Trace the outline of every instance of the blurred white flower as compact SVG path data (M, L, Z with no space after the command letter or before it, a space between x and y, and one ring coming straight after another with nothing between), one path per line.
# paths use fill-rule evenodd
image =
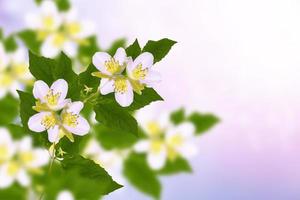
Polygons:
M66 136L70 141L74 141L73 134L82 136L87 134L90 130L90 126L86 119L85 119L79 114L83 107L83 103L79 101L71 103L70 99L65 99L67 95L68 89L68 84L64 79L59 79L53 83L50 89L47 84L42 81L37 81L34 85L33 93L35 98L39 99L38 100L34 109L39 112L31 117L28 122L29 129L35 132L42 132L47 130L48 134L48 138L50 142L55 143L59 141L62 137ZM60 114L54 112L60 110L63 109Z
M0 165L4 163L5 162L9 161L14 155L16 150L16 148L10 134L8 130L4 128L0 128Z
M61 191L58 195L56 199L57 200L74 200L75 199L73 195L70 191L66 190L62 191Z
M111 175L113 179L119 183L124 184L125 184L125 178L124 178L122 173L123 169L123 162L127 155L128 155L128 151L126 150L106 150L102 148L96 140L92 139L93 140L90 140L85 149L83 153L86 157L90 158L102 167Z
M41 53L43 56L52 58L57 56L61 52L59 51L64 51L68 56L72 57L76 56L79 43L80 44L84 44L87 42L85 39L90 36L94 33L94 25L88 21L80 20L76 11L72 8L66 12L59 12L57 8L55 2L46 0L42 2L40 11L33 14L29 14L26 18L27 23L30 28L37 31L38 39L43 42L41 48Z
M8 187L14 183L15 181L19 182L23 186L27 186L31 183L30 177L28 173L33 172L38 172L39 168L45 165L49 162L49 156L48 152L44 149L38 148L32 148L32 141L30 137L25 137L20 141L16 142L12 142L9 147L9 148L13 149L14 153L8 161L7 159L4 163L0 164L0 188L4 188Z
M108 53L104 52L97 52L93 57L93 63L95 67L99 70L99 72L95 72L91 75L101 78L100 87L100 93L104 95L115 92L115 99L121 106L126 107L130 105L133 101L134 94L132 86L128 78L122 74L127 64L128 59L126 55L125 49L119 48L115 54L112 58Z
M159 118L155 120L153 119L147 122L145 119L150 117L146 115L148 114L138 115L143 112L139 112L137 117L144 131L148 138L147 139L143 139L136 143L134 147L134 150L139 153L147 153L147 161L149 165L152 169L158 170L164 167L167 160L173 161L179 156L186 158L190 158L191 156L195 155L196 151L196 147L193 143L195 138L194 131L195 133L195 127L190 123L183 123L177 126L171 125L168 115L162 114Z
M147 52L144 52L135 59L134 61L130 60L127 65L127 74L134 83L134 81L138 82L136 84L146 85L148 87L152 87L154 83L160 82L161 78L160 74L156 71L152 69L154 58L152 54Z
M9 53L5 52L5 50L1 42L0 45L0 99L9 93L16 97L18 96L17 91L17 90L21 90L27 85L31 83L32 77L29 71L28 65L29 66L27 58L27 53L24 48L19 48L13 52Z

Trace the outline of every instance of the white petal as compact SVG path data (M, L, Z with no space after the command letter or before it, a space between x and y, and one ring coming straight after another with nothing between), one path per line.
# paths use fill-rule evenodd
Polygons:
M46 130L46 128L42 125L41 121L42 123L43 118L47 115L51 115L51 113L49 112L41 112L36 114L31 117L30 118L28 122L28 126L31 131L38 132L42 132Z
M50 89L52 89L54 93L55 94L59 93L61 94L60 96L60 100L64 100L66 98L68 90L68 83L63 79L59 79L55 81L52 85Z
M103 96L104 95L108 94L114 91L114 81L106 78L102 78L100 82L100 92Z
M63 191L59 193L56 200L74 200L74 197L72 193L66 190Z
M34 160L32 161L28 167L34 168L38 168L46 165L49 161L49 154L47 150L40 148L35 148L32 152L34 156Z
M111 73L107 71L105 66L105 62L110 60L111 58L111 57L108 53L104 52L99 52L95 53L92 59L93 59L93 63L96 68L101 72L108 75L111 75Z
M123 48L118 48L114 56L114 59L119 62L120 65L123 65L127 58L125 49Z
M39 80L34 83L33 92L33 94L35 98L41 100L39 101L45 102L44 98L47 94L49 91L49 86L43 81Z
M7 90L3 88L0 88L0 99L1 99L6 96L7 92Z
M134 150L139 153L146 152L149 150L149 146L150 144L149 140L142 140L140 141L134 145Z
M76 127L72 127L65 125L64 126L68 131L76 135L82 136L88 134L90 130L90 126L86 119L82 118L84 117L79 116L78 120L77 118L78 125Z
M0 166L0 188L6 188L10 186L11 186L14 181L14 177L8 175L7 170L8 165L7 164L3 164L5 165Z
M11 135L10 135L9 131L5 128L0 128L0 144L4 144L11 143L12 141Z
M32 141L31 137L27 136L23 138L22 138L20 142L19 143L18 150L22 152L26 151L30 151L32 148Z
M28 186L29 186L29 185L31 181L29 176L24 169L21 169L17 175L16 180L17 178L17 180L21 185L25 187Z
M180 154L181 155L186 158L191 158L195 156L197 154L198 150L197 146L194 143L188 142L186 143L177 149Z
M123 107L127 107L132 104L134 96L133 90L131 85L128 80L127 83L127 91L123 93L117 92L115 92L115 98L118 103Z
M61 49L62 48L56 47L58 46L53 45L54 35L51 35L48 37L47 38L42 45L41 50L41 54L46 57L50 58L54 58L55 57L60 53Z
M56 107L55 105L52 109L56 110L60 110L65 107L67 106L67 103L68 105L71 101L71 99L65 99L59 102L58 103Z
M152 67L154 60L154 58L152 54L148 52L145 52L143 53L137 57L134 61L134 66L136 66L140 64L142 64L142 68L145 69L143 68L148 68Z
M48 129L47 133L48 131L48 140L53 143L56 142L58 142L60 138L59 137L59 126L54 126L53 128L49 129Z
M84 105L81 101L76 101L78 102L75 102L68 104L67 112L70 112L74 114L79 114L82 109L83 109Z
M180 124L177 128L177 130L182 136L186 138L190 138L194 136L195 131L195 127L192 123L188 122L187 122Z
M151 86L152 83L157 83L161 81L161 77L160 73L151 69L148 70L150 71L148 71L146 76L144 80L141 80L141 82L146 84L147 86Z
M66 41L63 46L63 49L62 49L68 56L73 58L74 57L76 56L78 48L78 45L74 42L70 41Z
M162 152L156 153L152 153L150 152L147 156L147 161L151 168L155 170L161 169L165 164L166 163L167 155L166 151L164 150L160 151Z

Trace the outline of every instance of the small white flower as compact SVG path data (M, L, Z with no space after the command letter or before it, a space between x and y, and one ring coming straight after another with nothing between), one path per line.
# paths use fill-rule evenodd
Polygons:
M66 190L64 190L60 192L57 197L56 200L74 200L75 199L73 195L70 191Z
M20 142L16 142L9 148L15 148L16 150L12 158L0 166L0 188L4 188L8 187L13 184L13 182L17 181L23 186L27 186L31 183L30 177L28 173L37 171L41 167L45 165L49 162L49 155L47 151L43 149L37 148L32 148L32 141L30 137L25 137Z
M34 83L33 92L34 97L38 100L36 104L35 109L37 111L55 111L60 110L68 104L66 103L70 102L70 100L66 98L68 91L68 84L65 80L61 79L59 79L52 84L50 88L49 87L44 81L39 80Z
M125 179L122 174L123 168L123 162L127 155L128 155L128 151L124 150L120 151L116 150L106 150L102 148L96 140L92 139L93 140L90 140L85 149L83 153L85 156L93 160L107 171L113 178L115 180L119 183L123 184L125 183Z
M108 53L104 52L97 52L93 57L93 63L95 67L100 71L92 74L97 77L102 78L100 84L100 93L104 95L115 92L115 96L116 100L121 106L126 107L130 105L133 101L134 94L132 86L128 78L122 75L127 63L128 58L127 58L125 50L123 48L119 48L115 54L112 58Z
M0 128L0 165L5 162L9 161L12 158L16 151L16 148L10 134L7 129L3 128Z
M41 112L34 115L30 118L28 122L28 126L32 131L37 132L42 132L47 130L48 134L48 140L53 143L57 143L61 138L65 136L72 141L74 140L72 133L76 135L82 136L88 134L89 130L90 130L90 126L86 119L85 119L79 114L83 107L83 103L81 102L68 103L68 104L61 113L60 115L54 112Z
M148 52L145 52L140 55L133 61L129 61L126 70L127 68L127 73L131 80L136 81L140 84L145 85L149 87L152 87L154 83L158 83L161 79L160 74L156 71L152 69L154 60L154 58L152 54Z

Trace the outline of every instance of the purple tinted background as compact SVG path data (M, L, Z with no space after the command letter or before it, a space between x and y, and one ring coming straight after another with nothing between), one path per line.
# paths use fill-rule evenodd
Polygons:
M118 37L127 37L131 43L137 37L143 44L149 39L159 39L163 37L169 37L179 42L164 61L160 62L157 67L162 73L164 81L158 89L165 99L164 103L154 105L153 109L171 110L180 106L184 106L191 110L215 113L223 120L218 126L199 139L199 155L191 161L195 174L161 178L164 184L163 199L215 200L256 199L261 200L270 199L275 200L300 199L300 132L299 78L300 66L300 2L295 0L188 0L184 1L164 0L154 0L150 1L140 0L122 1L100 0L74 0L74 5L79 8L81 15L96 22L97 28L102 46L107 46ZM0 0L0 24L7 30L17 30L23 26L22 21L24 14L33 8L31 1L17 0ZM107 197L107 199L118 199L122 198L138 200L148 198L127 187Z

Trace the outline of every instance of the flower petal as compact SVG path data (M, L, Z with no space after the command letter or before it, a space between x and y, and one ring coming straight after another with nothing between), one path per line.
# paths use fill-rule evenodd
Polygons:
M8 175L7 168L8 168L8 164L3 164L5 165L0 166L0 188L6 188L10 186L14 181L14 177Z
M132 104L134 96L134 93L131 85L128 80L127 83L127 88L126 92L123 93L119 92L115 92L115 98L118 103L123 107L127 107Z
M16 178L19 183L23 186L25 187L29 185L31 181L29 176L25 170L23 169L21 169L18 173Z
M81 101L76 101L78 102L73 102L68 104L67 111L68 112L75 114L79 114L82 109L83 109L84 105Z
M55 94L59 93L60 95L58 102L59 103L65 100L66 97L68 92L68 83L63 79L59 79L55 81L52 85L50 89L52 89L54 94Z
M54 41L54 35L50 35L49 38L48 36L42 45L41 48L41 54L46 57L50 58L54 58L55 57L60 53L61 50L62 49L57 46L53 45Z
M150 143L149 140L142 140L140 141L134 145L134 151L138 152L139 153L147 152L148 151L150 147Z
M108 94L114 91L114 81L106 78L102 78L104 79L101 79L100 86L100 92L103 96L104 95Z
M43 81L39 80L34 83L33 92L33 94L35 98L40 100L41 102L45 102L45 97L49 91L49 86Z
M78 47L78 45L74 42L70 41L66 41L63 46L63 49L61 49L65 52L64 53L70 57L75 57L77 53Z
M154 153L150 152L147 156L147 161L151 168L155 170L161 169L165 164L167 159L167 154L165 150L163 150L158 153Z
M110 73L106 70L105 63L105 62L110 60L111 58L111 57L108 53L104 52L99 52L95 53L92 59L92 61L95 67L101 72L108 75L111 75L111 73Z
M51 115L51 113L49 112L41 112L36 114L31 117L30 118L28 122L28 126L31 131L38 132L42 132L46 130L45 126L43 126L41 122L42 122L43 118L47 115Z
M148 68L152 67L154 60L154 58L152 54L148 52L145 52L141 54L134 60L134 66L138 66L136 65L142 64L142 69Z
M197 146L193 143L191 142L187 142L185 143L176 150L181 154L179 155L181 155L186 158L191 158L197 154L198 150Z
M20 142L19 141L18 150L22 152L26 151L30 151L32 148L32 141L31 137L27 136L23 138L22 138Z
M160 73L151 69L149 69L144 80L142 80L140 81L148 86L151 86L153 83L157 83L161 81L161 77Z
M74 197L72 193L66 190L63 190L65 191L60 192L57 197L56 199L59 200L74 200Z
M55 125L57 126L55 126L52 128L48 129L48 140L53 143L55 142L55 143L59 141L60 137L59 139L59 126Z
M123 65L127 58L125 49L123 48L118 48L114 56L114 59L119 62L120 65Z
M33 168L37 168L41 167L45 165L49 162L49 156L50 158L48 151L44 149L40 148L35 148L32 152L34 156L33 155L34 159L34 160L29 163L31 164L27 167Z
M78 123L76 127L72 127L65 125L64 126L68 131L76 135L82 136L88 134L90 130L90 126L87 120L85 119L81 116L79 116L77 120Z

